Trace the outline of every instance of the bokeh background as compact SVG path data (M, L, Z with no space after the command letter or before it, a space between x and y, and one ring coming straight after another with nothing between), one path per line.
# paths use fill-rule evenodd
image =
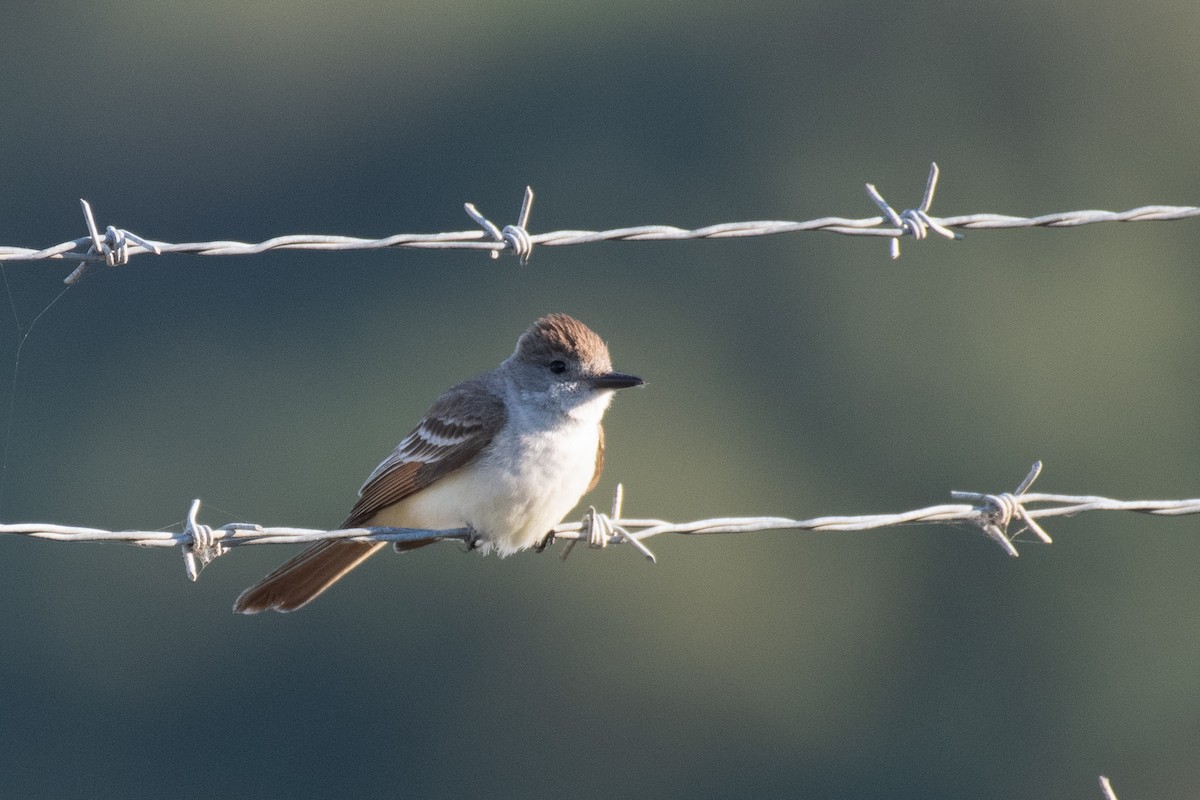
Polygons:
M1051 522L1052 547L1024 544L1017 560L972 532L923 527L855 534L776 533L652 541L660 562L652 568L627 548L483 559L449 545L372 561L303 613L242 618L228 611L236 593L290 554L283 548L247 548L218 561L191 585L176 551L0 540L0 793L7 797L478 797L1099 798L1096 775L1111 774L1120 797L1191 798L1200 779L1200 522L1096 514ZM442 389L501 360L530 320L552 309L576 314L608 339L617 365L650 383L619 397L608 420L610 459L595 504L625 482L628 513L683 521L717 515L820 515L897 511L945 501L949 489L1011 490L1036 458L1047 463L1040 490L1148 499L1199 495L1200 225L1184 222L968 234L964 242L908 242L892 264L885 241L820 234L688 243L621 243L537 250L528 266L466 252L280 253L238 258L148 257L91 275L41 316L20 351L0 518L124 529L178 525L193 497L205 499L203 521L330 527L341 521L361 481ZM944 170L935 213L1029 213L1197 202L1200 4L1069 0L985 4L848 2L186 2L47 2L6 9L0 29L0 244L42 247L84 234L76 198L91 200L100 221L165 241L249 240L299 232L375 236L472 228L460 205L472 200L501 225L514 219L526 183L538 190L531 230L873 215L867 180L900 208L916 204L931 159ZM68 264L8 264L0 380L7 387L20 334L59 292Z

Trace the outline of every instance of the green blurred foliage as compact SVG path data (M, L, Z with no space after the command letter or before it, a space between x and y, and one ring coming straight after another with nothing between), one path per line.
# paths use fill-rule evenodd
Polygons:
M657 567L624 550L479 560L450 546L372 562L302 614L241 619L227 612L235 593L285 556L273 547L234 553L189 585L175 553L13 540L1 541L0 794L13 797L628 796L863 798L1099 797L1095 775L1110 774L1120 796L1185 798L1196 783L1200 728L1199 542L1195 520L1089 516L1048 525L1057 542L1010 560L980 537L927 527L859 534L778 533L655 541ZM528 268L470 253L281 253L239 258L149 257L89 277L44 313L20 351L1 511L2 519L138 528L174 525L198 495L207 521L328 526L341 520L359 483L444 387L500 361L532 318L555 309L578 315L609 340L617 367L646 376L648 387L619 397L609 418L610 464L595 503L624 481L629 513L680 520L716 515L869 513L942 502L948 489L1005 490L1042 458L1041 490L1139 498L1197 496L1199 236L1194 221L1061 230L968 233L965 242L908 242L894 264L883 241L813 234L715 242L610 244L536 251ZM166 241L255 240L302 231L366 236L469 228L463 200L507 223L527 182L538 191L532 230L873 215L861 184L871 180L897 208L916 203L930 159L943 166L935 213L1028 213L1196 202L1200 7L1193 2L834 3L43 3L10 10L0 30L0 244L43 246L82 234L75 198L89 198L100 221ZM4 267L13 307L0 364L13 363L20 332L54 298L69 267L50 262Z

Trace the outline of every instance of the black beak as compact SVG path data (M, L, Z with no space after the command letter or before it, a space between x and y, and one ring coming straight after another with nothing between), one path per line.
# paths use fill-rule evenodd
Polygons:
M640 377L614 372L593 376L587 380L594 388L601 389L608 389L612 390L640 386L645 383Z

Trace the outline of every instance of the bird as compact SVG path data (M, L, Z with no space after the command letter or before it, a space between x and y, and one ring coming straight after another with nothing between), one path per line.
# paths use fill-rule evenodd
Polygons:
M544 547L553 528L598 482L604 465L605 441L602 419L616 390L644 385L642 378L614 371L607 345L590 327L563 312L542 316L520 335L513 353L497 367L451 387L434 402L417 425L369 475L341 528L398 527L432 530L468 528L478 549L506 556L531 547ZM303 607L384 546L383 542L324 541L308 548L244 591L235 601L234 611L248 615L270 609L287 613ZM436 538L395 543L397 551L411 550L436 542Z

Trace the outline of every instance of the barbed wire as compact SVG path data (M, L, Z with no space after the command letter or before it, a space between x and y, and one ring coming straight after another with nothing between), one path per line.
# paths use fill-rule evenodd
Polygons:
M794 519L779 517L726 517L679 523L655 519L622 517L624 489L618 484L610 514L599 513L593 506L579 522L562 523L553 530L551 540L564 540L563 560L580 540L595 548L629 543L652 563L656 559L643 540L662 534L700 535L731 534L790 529L818 532L857 531L922 524L964 525L979 530L1002 547L1007 554L1016 558L1018 537L1027 531L1047 545L1053 540L1035 520L1094 511L1124 511L1166 516L1200 514L1200 499L1123 501L1104 497L1037 493L1027 491L1043 469L1037 461L1015 491L995 494L952 491L951 498L967 502L939 505L898 513ZM234 547L248 545L305 544L334 539L359 542L405 542L435 540L458 540L472 547L477 537L470 529L435 530L383 527L322 530L288 527L265 527L252 523L230 523L215 529L198 522L200 500L193 501L181 531L116 531L38 523L0 524L0 533L66 542L120 542L146 547L181 547L188 577L195 581L205 566Z
M534 234L527 230L534 194L527 186L517 223L498 227L469 202L463 207L481 229L427 234L397 234L377 239L370 239L336 235L284 235L256 243L233 241L171 243L149 239L125 229L108 226L102 236L88 201L81 200L88 235L43 249L0 246L0 261L71 260L80 262L64 282L76 283L94 263L103 263L111 267L126 264L134 255L183 253L212 256L252 255L273 250L311 250L334 251L391 249L395 248L481 250L496 258L502 253L515 254L525 265L535 246L581 245L604 241L665 241L751 237L818 230L845 235L889 237L891 258L898 259L900 238L925 239L930 231L950 239L962 239L955 229L971 230L1037 227L1069 227L1106 222L1167 221L1200 216L1200 206L1149 205L1122 212L1084 210L1025 217L986 213L935 218L929 213L940 172L933 162L920 205L899 212L887 203L873 184L866 184L867 193L884 215L860 219L826 217L804 221L756 221L721 223L691 230L667 225L648 225L604 230L564 230Z

